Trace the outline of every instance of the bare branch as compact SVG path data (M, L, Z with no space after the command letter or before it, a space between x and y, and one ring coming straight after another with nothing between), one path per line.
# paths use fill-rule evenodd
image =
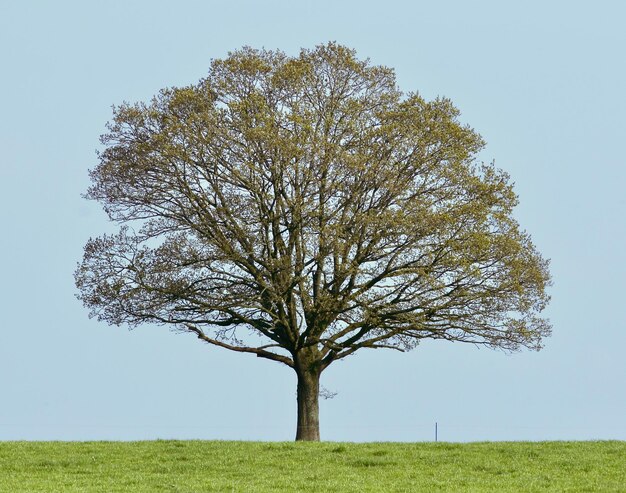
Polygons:
M293 368L294 364L290 358L265 350L269 347L277 347L275 346L264 346L255 348L231 345L219 340L208 337L202 330L197 327L190 324L185 324L186 329L190 332L194 333L200 339L210 344L237 352L243 352L256 354L258 357L265 358L282 363Z

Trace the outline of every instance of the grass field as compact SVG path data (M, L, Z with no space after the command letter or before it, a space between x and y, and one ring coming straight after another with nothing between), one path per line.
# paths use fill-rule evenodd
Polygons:
M148 441L144 442L0 442L0 492L20 492L266 492L283 491L306 492L484 492L592 492L626 492L626 442L505 442L464 444L436 443L403 444L393 443L351 444L347 443L282 443L183 441Z

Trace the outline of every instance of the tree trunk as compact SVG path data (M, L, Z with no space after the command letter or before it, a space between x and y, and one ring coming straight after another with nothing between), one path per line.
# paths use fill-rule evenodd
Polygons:
M297 424L296 441L320 441L319 424L319 393L320 371L312 365L301 364L296 366L296 371L298 380L297 385Z

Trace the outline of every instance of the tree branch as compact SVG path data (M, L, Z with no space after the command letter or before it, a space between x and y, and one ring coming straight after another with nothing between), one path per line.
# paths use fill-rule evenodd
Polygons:
M200 339L210 344L238 352L243 352L256 354L259 357L279 362L293 368L294 364L290 358L266 350L267 346L255 348L238 346L232 345L209 337L199 328L191 324L184 324L187 330L195 334Z

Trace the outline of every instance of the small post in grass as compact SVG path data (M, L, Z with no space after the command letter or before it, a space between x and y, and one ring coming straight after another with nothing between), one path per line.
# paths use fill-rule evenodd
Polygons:
M435 423L435 442L439 441L438 440L438 425L436 421Z

